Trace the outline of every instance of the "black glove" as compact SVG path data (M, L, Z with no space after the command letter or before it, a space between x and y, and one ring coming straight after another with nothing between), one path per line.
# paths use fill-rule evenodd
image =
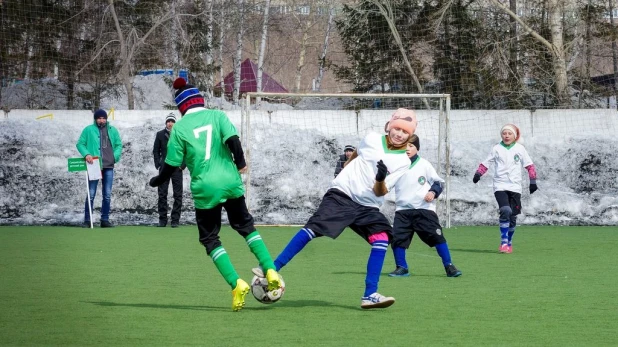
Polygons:
M155 176L150 179L149 184L152 187L156 187L162 184L161 183L159 180L159 176Z
M481 174L477 172L474 175L473 179L473 183L475 183L475 184L480 180L481 176Z
M377 164L378 171L375 178L377 180L375 181L381 182L385 180L387 173L388 170L385 164L384 164L382 160L380 160Z
M529 188L530 194L532 194L536 191L538 190L537 184L535 183L531 184L530 184Z

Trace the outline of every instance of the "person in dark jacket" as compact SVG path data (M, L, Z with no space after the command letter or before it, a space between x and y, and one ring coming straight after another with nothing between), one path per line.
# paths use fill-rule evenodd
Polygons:
M171 179L172 184L174 201L171 213L171 228L179 227L182 204L183 182L183 176L182 171L185 167L184 162L183 165L176 170L167 180L158 187L158 208L159 218L158 227L166 227L168 219L167 215L168 209L168 204L167 200L169 184ZM157 132L153 148L153 153L155 168L159 171L165 160L167 153L167 146L171 131L176 121L175 113L170 113L165 120L165 129Z
M344 154L340 155L336 165L334 176L335 178L340 173L343 168L345 163L351 156L355 149L355 147L351 145L346 145L344 149Z

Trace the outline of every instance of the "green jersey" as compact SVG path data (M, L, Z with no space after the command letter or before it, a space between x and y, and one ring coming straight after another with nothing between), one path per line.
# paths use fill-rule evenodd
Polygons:
M191 176L191 187L195 208L200 209L210 209L222 203L231 198L238 198L244 194L244 189L240 175L234 162L229 148L225 145L225 141L238 133L224 112L216 110L204 110L185 114L172 128L167 149L167 154L165 162L169 165L179 167L185 161Z

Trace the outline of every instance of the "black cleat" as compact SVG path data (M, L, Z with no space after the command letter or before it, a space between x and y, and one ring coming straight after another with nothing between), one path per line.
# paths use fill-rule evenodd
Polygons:
M103 228L113 228L114 226L108 221L101 221L100 225L102 229Z
M458 277L462 275L462 271L458 270L452 263L445 267L445 269L447 277Z
M158 225L156 226L159 227L166 227L167 223L166 221L159 221Z
M90 225L90 221L84 221L81 226L83 228L90 228L91 224Z
M406 277L410 276L409 271L409 270L403 267L399 266L397 266L397 268L395 270L388 274L389 277Z
M171 225L172 228L175 228L179 227L179 223L177 222L172 222Z

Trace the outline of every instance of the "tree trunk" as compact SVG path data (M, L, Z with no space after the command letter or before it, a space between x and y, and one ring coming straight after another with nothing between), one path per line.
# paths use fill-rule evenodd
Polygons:
M614 90L614 95L617 106L618 104L618 54L617 50L616 39L612 37L612 45L611 43L612 49L614 84L613 86ZM609 4L610 24L612 28L615 28L615 23L613 15L613 10L614 8L612 0L609 0Z
M335 11L334 7L329 7L329 16L327 24L326 32L325 32L323 48L320 57L318 64L318 74L316 78L315 91L320 91L321 87L321 82L323 78L327 52L328 50L330 33L332 29L332 24L334 20Z
M259 49L257 66L258 66L256 86L258 92L262 92L262 85L263 67L266 45L267 40L268 36L268 30L269 14L270 0L266 0L264 6L264 10L262 28L262 35ZM256 101L256 107L259 108L261 101L259 97Z
M300 43L300 49L296 72L294 90L294 92L299 92L300 90L301 79L302 75L302 71L304 67L304 62L306 54L307 46L307 42L309 37L308 32L308 28L303 29L303 34L302 39Z
M510 40L511 40L509 53L510 53L509 61L510 73L513 79L514 80L518 78L518 72L517 74L518 66L518 48L517 23L515 19L509 16L510 30ZM510 9L513 13L517 13L517 0L509 0L510 5Z
M213 96L214 82L214 71L212 68L214 60L213 57L213 24L214 20L213 11L213 0L205 0L205 10L208 12L206 25L207 29L206 38L206 47L208 48L205 57L205 62L207 67L206 84L206 91L207 103L209 103Z
M233 100L233 104L238 106L240 89L241 79L241 63L243 46L244 30L244 0L238 0L238 24L237 41L236 54L234 60L234 77Z
M568 82L566 68L566 63L563 39L563 27L561 6L558 0L548 0L549 15L549 22L553 48L554 52L553 59L553 67L555 82L556 97L560 106L567 106L569 102Z

